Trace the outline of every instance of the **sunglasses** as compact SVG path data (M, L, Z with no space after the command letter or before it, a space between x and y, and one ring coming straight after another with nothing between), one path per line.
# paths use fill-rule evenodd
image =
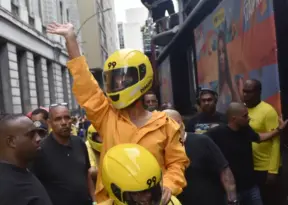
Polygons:
M59 103L51 104L49 107L51 108L59 106L63 106L67 107L68 105L68 103L64 102L63 103Z

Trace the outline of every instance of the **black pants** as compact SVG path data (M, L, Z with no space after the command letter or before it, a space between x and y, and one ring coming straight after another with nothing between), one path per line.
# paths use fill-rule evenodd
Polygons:
M170 1L166 1L160 4L155 8L152 9L152 14L153 22L155 22L160 19L165 17L165 12L168 11L169 15L171 15L175 13L174 5L173 4L172 0L168 0Z
M267 171L255 171L255 174L258 186L259 186L262 199L263 203L263 205L283 205L285 202L285 192L281 178L281 169L279 173L277 176L276 181L272 184L268 184L266 183L267 179Z

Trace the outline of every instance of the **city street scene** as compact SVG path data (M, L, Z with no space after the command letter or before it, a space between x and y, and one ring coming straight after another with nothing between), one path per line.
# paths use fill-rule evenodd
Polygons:
M0 205L288 205L288 63L287 59L288 39L288 5L286 0L0 0Z

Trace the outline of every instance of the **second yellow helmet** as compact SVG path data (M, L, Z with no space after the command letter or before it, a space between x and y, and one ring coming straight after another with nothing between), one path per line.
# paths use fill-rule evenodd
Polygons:
M131 49L121 49L112 54L107 60L104 65L103 75L106 92L107 96L111 99L113 106L117 109L122 109L129 106L143 95L152 87L153 81L153 71L152 66L148 57L140 51Z
M114 200L115 204L120 205L138 204L139 202L144 200L149 204L153 204L157 205L161 204L162 192L162 178L161 169L155 157L147 150L143 147L137 144L121 144L110 148L104 157L102 165L102 178L104 187L108 191L110 198Z
M101 152L102 147L102 143L97 141L96 141L95 137L92 136L97 134L97 130L95 129L93 125L90 125L87 132L88 132L87 135L87 139L89 142L92 148L93 149L98 152Z

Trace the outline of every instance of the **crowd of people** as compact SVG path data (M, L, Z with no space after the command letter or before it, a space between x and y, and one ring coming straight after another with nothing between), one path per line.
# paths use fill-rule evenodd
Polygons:
M280 173L281 169L279 136L288 122L282 121L273 107L261 100L261 83L253 79L247 81L244 86L244 103L232 102L224 115L216 111L218 95L215 91L203 88L199 92L197 101L199 110L191 120L184 124L181 116L169 102L160 106L157 97L151 90L153 79L153 71L149 58L139 51L127 49L117 51L108 58L104 66L103 73L106 93L103 92L89 70L86 60L80 53L72 23L62 24L53 23L46 28L49 33L65 37L70 60L67 66L73 78L73 92L80 106L84 108L87 115L83 118L71 116L67 103L51 104L48 109L40 107L27 115L3 114L0 119L0 205L125 205L193 205L280 205L285 198L281 192Z

